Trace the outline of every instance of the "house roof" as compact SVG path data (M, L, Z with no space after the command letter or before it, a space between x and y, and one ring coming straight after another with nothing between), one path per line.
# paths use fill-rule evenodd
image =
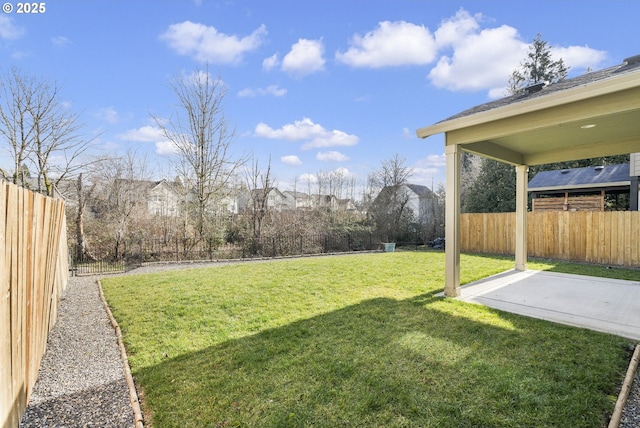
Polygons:
M414 184L406 184L399 187L405 187L410 190L417 196L419 200L425 198L433 199L433 194L430 189L426 186ZM385 186L379 192L375 199L384 198L394 194L392 192L396 191L400 188L397 186Z
M406 186L414 192L418 197L423 198L423 197L432 198L432 191L426 186L414 184L407 184Z
M442 121L444 122L486 111L515 104L524 101L531 100L565 90L582 86L630 72L640 68L640 62L632 64L627 64L627 58L623 64L588 73L569 79L562 80L548 85L544 84L533 85L527 88L522 89L516 93L500 99L476 106L456 114Z
M505 162L522 165L534 165L634 152L640 150L639 130L637 125L640 118L640 54L626 59L619 65L548 85L535 87L505 98L476 106L432 125L417 130L418 137L423 138L440 133L446 133L445 146L459 146L466 151Z
M560 170L544 171L539 172L529 182L528 191L539 191L562 190L630 186L630 173L629 164L623 164L576 168Z

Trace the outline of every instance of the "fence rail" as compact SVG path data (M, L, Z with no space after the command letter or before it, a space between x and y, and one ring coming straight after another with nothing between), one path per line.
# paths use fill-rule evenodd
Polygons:
M93 261L72 259L72 274L84 275L122 272L145 264L157 262L169 262L219 260L281 257L301 255L377 250L383 248L381 239L374 233L363 231L344 233L333 232L317 233L268 235L253 239L240 240L234 243L219 245L212 239L184 239L176 238L168 240L152 239L130 241L123 246L127 250L121 253L121 257L115 260L103 260ZM416 245L412 242L407 244Z
M640 212L633 211L568 212L560 211L557 212L527 212L527 251L529 256L583 262L630 267L640 267ZM490 213L486 214L461 214L461 251L513 255L515 251L515 213Z
M36 380L41 360L46 348L48 334L56 320L59 300L68 280L68 258L64 202L43 196L0 180L0 427L17 427L26 407Z

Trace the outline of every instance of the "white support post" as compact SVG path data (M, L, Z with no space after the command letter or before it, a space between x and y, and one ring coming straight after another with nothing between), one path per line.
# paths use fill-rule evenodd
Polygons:
M461 170L461 149L456 145L445 146L446 162L446 200L445 209L446 213L445 220L445 285L444 294L448 297L456 297L460 295L460 192Z
M515 259L515 269L519 271L527 271L527 197L528 179L528 165L518 165L516 168L516 216Z

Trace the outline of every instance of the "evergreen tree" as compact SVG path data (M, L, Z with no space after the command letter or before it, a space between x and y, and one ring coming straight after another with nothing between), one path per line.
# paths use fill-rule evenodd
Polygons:
M516 176L514 166L512 165L486 158L483 158L479 173L476 179L472 184L466 195L466 199L463 204L463 211L473 213L502 212L510 212L515 211Z
M566 79L569 69L565 65L563 59L553 60L551 53L550 48L546 41L542 40L542 36L538 34L529 47L529 51L526 60L520 64L519 68L513 71L509 81L509 93L514 94L525 87L539 83L545 82L549 84Z
M463 202L463 212L504 212L515 211L515 185L516 179L515 168L511 165L482 157L479 173L466 193ZM534 84L543 82L552 83L560 81L566 78L568 70L562 59L554 60L547 42L538 34L529 47L527 59L521 63L519 68L514 70L509 81L509 92L514 94L526 87ZM628 161L628 155L588 159L529 167L529 179L541 171L581 167L595 165L623 163Z

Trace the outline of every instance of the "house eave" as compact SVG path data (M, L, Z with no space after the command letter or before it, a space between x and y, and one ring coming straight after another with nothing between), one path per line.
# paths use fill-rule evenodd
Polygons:
M504 119L585 100L596 97L630 89L640 86L640 74L636 71L571 88L493 108L488 110L439 122L433 125L421 128L416 131L417 136L422 139L438 134Z
M555 191L570 190L593 189L603 189L613 187L626 187L630 186L631 182L629 181L619 181L621 182L599 183L589 183L573 185L563 185L540 187L531 187L527 189L530 192L540 192Z

